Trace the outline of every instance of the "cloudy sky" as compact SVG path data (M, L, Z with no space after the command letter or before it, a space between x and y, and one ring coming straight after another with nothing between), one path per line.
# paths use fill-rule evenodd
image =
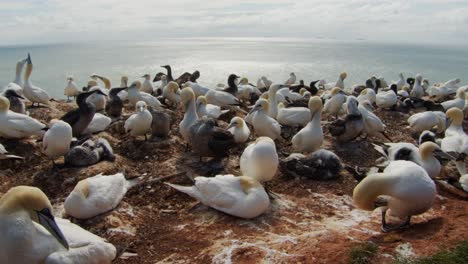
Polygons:
M151 41L166 37L274 37L319 38L345 40L365 39L370 41L389 42L457 44L468 44L468 0L298 0L294 1L276 0L229 1L225 0L133 0L129 1L103 0L0 0L0 45L73 42L80 41L103 41L108 40Z

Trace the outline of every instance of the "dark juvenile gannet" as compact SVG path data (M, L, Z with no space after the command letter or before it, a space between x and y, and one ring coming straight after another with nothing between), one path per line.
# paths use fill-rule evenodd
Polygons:
M358 108L358 102L356 98L352 96L348 96L347 102L347 109L348 115L343 119L339 119L331 123L329 128L330 132L333 136L337 137L339 142L347 142L352 140L356 138L363 132L364 128L364 122L363 117Z
M329 180L338 178L340 171L344 168L338 156L332 152L324 149L320 149L310 154L305 155L294 153L285 159L281 161L280 165L283 171L287 174L291 174L296 177L306 177L311 179L320 180Z
M9 109L14 112L22 114L26 114L26 109L25 105L23 101L24 99L16 90L12 89L6 89L8 90L4 91L4 95L10 102L10 107Z
M148 107L148 111L150 112L152 116L152 120L151 127L152 138L156 137L159 138L166 138L168 135L170 131L171 123L171 119L169 115L163 111L154 109L152 107Z
M228 86L223 89L223 91L231 94L235 96L237 96L238 91L238 87L236 81L240 77L235 74L230 74L228 78Z
M117 95L122 91L128 88L126 87L121 87L117 88L112 88L109 93L109 99L106 104L105 110L107 114L108 115L113 118L120 118L122 113L122 109L124 104L120 97Z
M114 161L115 159L112 148L107 140L103 138L98 138L96 141L90 140L85 141L82 145L76 146L69 151L65 157L65 164L70 166L74 166L78 167L94 165L95 164L102 160Z
M60 118L69 124L72 128L74 137L80 137L85 129L87 128L89 124L92 120L96 111L95 106L91 103L85 101L92 94L96 93L104 95L104 93L99 89L91 91L82 93L78 95L76 101L78 105L78 108L70 111Z

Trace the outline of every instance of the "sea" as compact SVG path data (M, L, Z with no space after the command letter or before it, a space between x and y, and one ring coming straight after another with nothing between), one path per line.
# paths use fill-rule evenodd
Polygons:
M307 83L314 80L324 79L328 82L335 82L341 72L348 72L348 77L345 81L345 86L350 87L354 84L362 84L371 76L382 76L388 81L397 80L400 72L404 74L405 78L420 73L432 83L444 82L451 79L460 78L463 84L468 84L468 47L447 45L370 43L365 41L347 41L308 39L236 38L178 38L139 42L122 42L118 41L36 45L0 46L0 88L14 80L16 62L27 57L30 52L34 67L31 79L33 84L46 90L53 97L57 99L65 98L63 94L67 76L73 76L79 86L85 86L91 74L98 74L110 78L113 87L119 86L121 75L127 75L130 81L142 80L141 76L147 73L153 75L164 70L161 65L172 65L174 78L185 72L200 71L199 83L210 88L219 83L226 83L228 75L232 73L248 78L251 83L256 84L258 77L265 76L275 82L285 82L291 72L295 72L298 80L302 79Z

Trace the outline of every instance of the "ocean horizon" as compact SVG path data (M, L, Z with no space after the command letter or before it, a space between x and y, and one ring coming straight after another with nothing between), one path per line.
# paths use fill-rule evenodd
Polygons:
M67 76L73 76L80 87L86 84L91 74L96 73L110 78L113 87L118 86L122 75L127 75L130 81L142 80L141 76L146 73L153 75L164 70L160 65L172 65L174 78L185 72L201 71L199 83L212 89L217 83L225 83L228 75L232 73L249 78L250 82L255 84L258 78L264 75L275 82L284 82L289 76L289 72L295 72L298 78L308 83L313 80L324 79L328 82L335 82L340 72L347 72L346 86L350 87L355 84L362 83L371 76L382 76L389 82L397 79L400 72L409 77L419 73L429 80L431 84L458 78L465 84L464 76L468 73L468 47L452 45L410 44L391 44L372 42L362 40L346 41L327 39L257 38L169 38L156 41L143 41L131 42L114 41L102 42L22 45L12 45L0 46L0 88L14 80L16 61L26 58L28 51L31 55L34 67L31 79L33 84L47 90L51 96L58 99L65 98L63 94Z

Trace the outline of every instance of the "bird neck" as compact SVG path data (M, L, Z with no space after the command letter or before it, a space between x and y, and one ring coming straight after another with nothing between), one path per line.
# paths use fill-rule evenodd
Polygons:
M174 80L172 74L172 70L170 66L169 66L165 69L167 69L167 76L169 81L173 81Z
M17 84L21 87L23 86L22 80L21 78L21 74L24 64L20 63L19 62L16 68L15 80L13 82Z
M25 71L25 83L29 84L29 85L31 84L30 79L30 78L32 71L33 68L32 64L28 64Z
M312 113L312 117L311 122L313 126L314 124L314 127L320 127L321 123L320 124L321 120L321 114L322 110L316 110Z
M356 186L353 192L353 196L354 204L359 208L365 210L371 211L375 209L375 201L377 197L381 195L385 195L389 194L389 190L392 186L392 178L387 176L383 173L378 173L376 174L370 175L365 178Z
M186 113L185 115L190 118L194 118L197 119L197 113L195 103L194 99L190 100L186 103L185 108Z

